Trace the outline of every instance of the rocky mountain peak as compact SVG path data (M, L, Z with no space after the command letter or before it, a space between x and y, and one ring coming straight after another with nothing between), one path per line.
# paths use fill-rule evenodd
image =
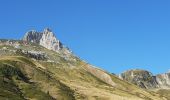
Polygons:
M47 28L42 32L38 32L34 30L32 30L26 33L23 39L23 41L29 42L36 43L50 50L57 51L58 51L63 48L62 43L58 40L54 34L51 29Z
M129 81L131 83L133 83L137 85L142 88L154 88L158 87L158 86L157 82L155 78L152 74L153 73L148 72L150 71L136 69L134 70L130 70L123 73L119 75L120 78L124 80Z
M49 28L46 28L45 27L44 32L48 33L53 31Z
M36 43L39 43L40 38L41 40L42 34L43 33L40 33L34 30L30 30L32 31L28 31L25 35L23 39L25 41Z
M165 88L166 87L170 87L170 72L162 74L160 74L156 75L156 80L160 86L160 87Z
M120 74L119 77L120 78L123 80L125 80L136 85L137 85L142 88L170 88L170 72L162 74L159 74L154 76L151 72L144 70L127 70L129 71L125 71L125 72Z

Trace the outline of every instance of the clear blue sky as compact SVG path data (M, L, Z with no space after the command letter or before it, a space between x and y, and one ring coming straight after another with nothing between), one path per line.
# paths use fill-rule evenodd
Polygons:
M19 39L23 36L26 31L34 29L41 31L44 27L49 27L55 32L57 37L65 44L74 51L74 53L90 63L106 70L117 74L128 69L139 68L148 70L154 73L154 74L167 72L170 68L170 0L1 0L0 5L0 38L6 38Z

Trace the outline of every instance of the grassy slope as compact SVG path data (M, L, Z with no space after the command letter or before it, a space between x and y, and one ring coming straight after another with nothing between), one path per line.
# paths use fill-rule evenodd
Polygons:
M5 77L12 85L8 86L10 87L7 86L9 89L3 89L6 85L1 88L3 90L8 90L12 87L16 86L15 87L20 94L21 95L25 98L29 99L44 100L51 100L53 99L52 96L55 97L63 99L74 98L72 94L73 93L71 89L60 82L59 81L52 78L49 73L42 69L36 66L33 61L31 61L24 57L11 57L7 56L9 57L4 57L0 59L1 67L1 72L4 68L5 70L6 65L11 66L11 68L15 68L13 69L9 69L12 70L16 69L20 70L20 73L22 73L23 77L28 77L28 80L26 81L17 77L15 77L17 76L8 70L9 74L11 74L11 78ZM58 93L58 95L54 95L53 92ZM1 79L3 79L3 73L1 76ZM13 93L17 93L15 90ZM19 73L17 72L16 72L17 74ZM3 82L3 80L0 81ZM57 89L54 89L55 88Z
M170 100L170 89L161 89L157 91L156 92L163 96L167 97L168 99L169 100Z
M124 82L120 80L116 77L112 76L112 79L118 84L123 86L118 86L114 88L101 80L94 76L90 73L81 68L82 67L75 69L63 68L59 68L53 69L52 66L49 68L47 67L48 70L52 72L52 73L46 72L45 70L35 66L34 62L24 57L18 57L20 56L15 57L11 57L7 56L9 57L4 57L0 59L0 61L6 64L7 63L12 66L16 66L16 67L21 69L27 76L28 77L33 78L28 81L32 82L31 84L16 80L15 81L14 83L17 84L18 88L22 89L22 91L21 91L26 98L35 98L39 100L40 100L45 97L48 97L47 93L55 98L63 98L67 100L71 98L75 99L84 99L82 98L91 99L100 99L105 100L113 98L125 99L129 98L133 99L135 98L137 99L136 95L132 91L133 89L136 93L138 92L147 96L140 97L145 99L154 98L152 95L147 92L143 91L136 87L131 85L131 84ZM121 87L126 87L132 86L129 89L131 91L124 91L126 90ZM51 74L54 73L54 72L57 74ZM132 92L133 93L128 93L128 92ZM49 96L49 98L47 99L52 98ZM47 85L50 84L50 86ZM160 98L155 98L158 99Z
M4 64L8 64L10 66L17 68L23 73L24 77L28 77L28 81L21 79L16 78L16 75L12 75L13 78L9 79L11 84L10 86L6 85L1 87L0 89L4 91L8 90L12 91L12 88L16 88L17 91L10 92L12 95L9 94L5 92L0 92L0 97L7 97L8 95L12 96L14 95L17 99L16 100L28 98L28 99L45 100L50 100L56 98L60 100L75 100L73 99L79 100L77 99L83 100L81 99L90 100L122 100L163 100L159 95L155 93L151 93L141 89L136 86L124 81L123 81L116 77L102 70L96 68L92 68L95 70L88 69L87 67L92 67L84 62L83 62L77 58L74 58L78 60L76 61L68 61L61 57L60 54L54 52L38 46L30 46L24 47L23 45L22 49L31 50L40 50L46 52L48 55L49 59L54 61L55 62L38 61L34 61L28 58L23 57L16 54L6 53L0 55L3 55L0 60L0 63ZM109 75L113 81L116 85L115 86L111 86L111 85L107 83L107 75ZM106 73L107 74L103 79L102 73ZM5 94L6 96L2 96L2 94ZM1 78L1 82L2 80L2 76ZM96 74L92 73L95 72Z

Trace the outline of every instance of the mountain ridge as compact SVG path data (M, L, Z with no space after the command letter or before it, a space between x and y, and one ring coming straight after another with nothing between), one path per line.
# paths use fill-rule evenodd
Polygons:
M142 88L150 89L157 88L170 88L170 74L169 72L161 74L154 75L150 72L146 70L136 69L132 69L134 70L129 70L124 72L119 75L119 79L120 78L123 80L130 81L128 82L133 83L137 85Z

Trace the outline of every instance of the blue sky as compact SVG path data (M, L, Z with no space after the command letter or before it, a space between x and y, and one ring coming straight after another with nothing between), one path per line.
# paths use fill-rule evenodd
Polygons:
M26 31L34 29L38 31L42 31L45 27L49 27L55 32L57 37L65 44L74 51L74 53L90 63L106 70L117 74L126 70L135 68L148 70L154 73L154 74L167 72L170 68L170 0L1 0L0 7L0 38L6 38L19 39L23 36Z

